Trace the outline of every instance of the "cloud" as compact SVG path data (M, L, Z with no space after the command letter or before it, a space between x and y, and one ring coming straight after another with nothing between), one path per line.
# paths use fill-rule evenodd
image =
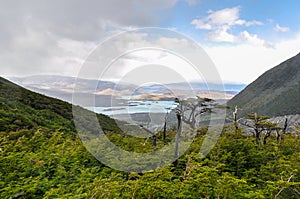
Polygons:
M289 27L282 27L278 24L276 24L276 26L274 28L275 31L280 32L288 32L290 30Z
M247 31L243 31L236 35L232 34L231 31L232 27L237 26L243 26L245 27L263 25L263 23L256 20L248 21L241 19L239 15L240 11L240 7L227 8L216 11L208 11L208 15L201 19L194 19L191 23L196 29L209 30L207 37L210 41L219 42L242 43L251 43L255 45L262 45L266 47L273 47L272 45L260 38L255 34L251 34Z
M200 29L209 30L213 29L213 26L211 24L207 23L206 23L202 20L195 19L190 23L195 26L196 29Z
M254 21L249 21L244 23L247 27L252 26L264 25L264 23L259 21L253 20Z
M239 36L238 36L235 38L237 42L244 43L244 42L247 43L259 46L263 46L267 48L274 48L276 47L272 44L264 40L259 38L258 35L254 34L250 34L250 33L246 31L242 31Z
M83 60L93 48L103 40L111 35L133 27L156 26L169 20L172 13L168 11L179 1L175 0L158 0L148 1L126 0L112 0L108 1L100 0L92 0L87 2L80 0L66 0L62 1L56 0L42 2L37 0L20 1L12 0L1 3L0 9L0 25L1 29L0 40L0 75L25 75L39 73L70 73L74 74L81 64ZM162 13L165 17L160 17Z
M208 34L208 38L210 41L219 42L236 42L236 36L233 35L229 33L228 32L229 27L227 26L223 26L213 31Z
M89 78L98 78L97 74L103 69L104 72L102 78L106 80L123 81L138 84L146 80L158 80L166 82L174 82L178 78L178 73L193 80L197 75L194 70L189 69L190 65L180 57L171 53L174 51L194 52L195 47L193 43L184 38L173 37L175 35L161 35L154 39L152 35L139 33L139 34L127 32L129 33L124 33L123 38L119 40L114 40L105 47L106 54L111 55L114 53L122 55L115 60L109 67L105 69L98 65L95 70L89 69ZM173 70L166 72L162 71L158 72L152 68L156 65L172 67ZM142 66L146 66L151 64L151 67L143 72L144 73L136 73L132 76L131 72ZM95 58L101 59L103 55L101 51L95 53ZM163 50L168 48L171 52ZM136 49L132 51L127 49ZM96 62L103 63L100 60ZM91 75L96 75L95 77L91 77ZM145 73L148 75L140 75ZM181 71L177 73L173 71Z
M250 83L253 81L266 71L276 66L286 60L294 56L300 52L299 48L300 44L300 34L297 36L288 40L282 41L275 43L277 49L271 48L266 48L261 45L250 45L249 43L245 43L240 45L228 46L214 45L216 46L203 46L205 50L211 58L215 64L224 82Z
M259 21L254 20L252 21L247 21L239 18L240 7L234 7L232 8L226 8L221 10L215 11L208 11L208 15L204 18L200 19L194 19L191 23L196 26L194 27L197 29L208 29L208 28L205 27L210 27L209 29L213 29L217 29L224 26L229 26L229 27L237 25L251 26L258 25L263 25L263 23Z

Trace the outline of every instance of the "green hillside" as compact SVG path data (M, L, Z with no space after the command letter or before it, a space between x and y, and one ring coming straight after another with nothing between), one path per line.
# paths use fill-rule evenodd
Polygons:
M241 131L235 132L233 127L226 127L214 149L204 158L200 158L199 151L203 140L206 136L207 129L204 127L197 130L197 135L187 152L179 158L177 166L171 164L164 168L152 172L130 173L117 171L104 165L97 160L87 151L76 133L72 120L71 105L61 101L28 91L1 78L0 85L0 192L0 199L61 198L100 198L224 198L228 199L279 198L300 198L300 140L294 137L295 131L284 135L284 141L277 142L273 133L265 145L257 145L253 137L247 136ZM140 152L146 152L153 151L167 144L175 135L173 131L167 131L167 140L162 140L161 131L157 136L157 146L152 146L151 141L146 139L136 138L123 134L112 119L103 115L98 115L98 119L108 138L117 145L129 151Z
M236 104L240 109L240 113L242 117L248 113L255 113L273 116L287 115L292 114L300 114L300 53L298 55L290 59L271 69L263 74L259 78L249 85L242 91L232 99L228 103L229 106L234 107Z
M46 128L50 130L57 130L75 133L75 128L72 119L73 118L72 111L72 105L66 102L39 94L30 91L19 86L0 77L0 131L10 132L25 129L31 129ZM106 131L118 131L119 129L113 119L101 114L97 114L98 118L102 128ZM86 111L83 108L82 111Z

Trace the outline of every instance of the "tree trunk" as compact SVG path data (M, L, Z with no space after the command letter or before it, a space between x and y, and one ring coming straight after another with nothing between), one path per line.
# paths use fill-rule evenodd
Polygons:
M279 141L281 140L281 136L279 130L276 130L276 140Z
M265 145L268 143L266 141L269 136L270 138L271 131L268 131L264 137L263 142L264 146Z
M238 133L238 129L237 114L237 109L238 111L237 107L236 105L235 110L233 113L233 122L235 129L235 133L237 134Z
M152 138L152 144L153 146L157 146L157 139L156 135L153 135Z
M163 140L166 140L166 136L167 126L167 121L169 113L167 112L165 116L165 120L163 130Z
M177 114L178 126L175 140L176 144L175 147L175 151L174 156L176 159L174 163L175 166L179 165L178 164L178 160L177 160L179 156L179 143L181 134L182 126L182 119L180 114Z
M260 142L260 134L256 129L255 131L255 135L256 143L259 144Z
M163 130L164 128L163 133L163 140L167 139L166 138L166 132L167 126L167 122L165 121L164 126Z

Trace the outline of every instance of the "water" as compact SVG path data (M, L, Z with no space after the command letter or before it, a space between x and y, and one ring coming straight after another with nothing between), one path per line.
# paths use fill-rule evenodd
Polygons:
M85 107L88 109L97 113L101 113L110 116L122 114L146 113L165 113L171 109L173 109L178 105L173 101L128 101L128 105L109 107Z

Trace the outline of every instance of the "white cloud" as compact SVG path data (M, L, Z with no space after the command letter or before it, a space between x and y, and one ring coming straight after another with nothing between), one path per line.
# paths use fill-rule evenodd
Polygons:
M259 21L253 20L254 21L249 21L244 23L247 27L252 26L264 25L264 23Z
M166 0L142 1L130 0L92 1L88 3L78 0L72 0L60 1L56 0L44 2L34 1L15 1L11 0L2 4L0 8L1 17L0 22L1 29L0 40L0 75L28 75L44 73L49 74L76 75L85 59L100 41L112 34L131 27L154 26L161 24L161 20L169 20L169 16L160 17L156 11L163 12L168 15L178 0ZM277 49L263 48L272 45L257 36L247 31L243 31L237 34L232 34L232 27L237 26L244 27L262 25L262 22L253 20L247 21L240 18L240 6L216 11L210 11L205 18L192 20L192 24L198 29L209 30L208 38L213 41L222 42L241 43L231 47L226 46L210 47L205 48L219 69L220 73L225 81L236 81L248 83L269 68L278 64L299 51L300 41L300 36L295 39L275 44ZM113 51L122 51L125 45L133 45L137 44L170 46L172 44L190 49L185 40L161 37L148 42L144 34L128 34L126 40L117 42L113 47L105 49L107 54ZM172 59L164 54L158 54L160 59L171 65L175 65L179 63L176 59ZM117 68L113 72L117 75L122 71ZM139 55L134 60L148 57ZM188 3L195 3L195 0L188 0ZM282 27L278 25L277 29L286 30Z
M229 27L228 26L224 26L220 28L213 31L208 34L208 39L215 42L235 42L236 38L235 36L229 33L228 32Z
M242 31L239 36L238 36L235 38L237 42L244 43L244 42L247 43L259 46L263 46L267 48L274 48L276 47L272 44L264 40L259 38L258 35L254 34L250 34L250 33L246 31Z
M0 75L10 76L19 75L27 75L43 73L55 73L67 75L73 75L84 59L93 47L104 39L113 34L133 27L156 26L169 20L172 13L170 11L179 0L158 0L148 1L126 0L112 0L108 1L100 0L92 0L88 2L80 0L65 0L63 1L55 0L43 2L30 0L26 1L20 1L10 0L2 3L0 7L0 25L1 29L0 40ZM160 13L164 13L164 17L160 17Z
M239 25L241 22L239 19L239 12L240 8L238 7L235 7L231 8L227 8L217 11L210 11L208 12L209 14L206 18L205 20L206 22L215 26L222 25L227 25L231 26L237 24Z
M280 32L288 32L290 30L289 27L283 27L278 24L276 24L276 26L274 28L275 31Z
M208 37L209 41L219 42L242 43L251 43L255 45L261 45L267 47L272 47L272 45L260 38L255 34L250 34L249 32L245 31L240 32L238 36L230 33L232 26L246 26L244 27L263 25L262 22L256 20L248 21L241 19L239 15L240 11L240 7L234 7L232 8L226 8L221 10L215 11L208 11L208 15L204 18L200 19L194 19L191 23L196 29L209 30Z
M209 29L217 29L223 26L228 26L230 27L236 25L252 26L257 25L263 25L263 23L259 21L254 20L252 21L247 21L242 19L241 20L239 15L240 11L240 7L234 7L232 8L226 8L221 10L215 11L208 11L208 15L204 18L200 19L194 19L191 23L196 26L194 27L197 29L208 29L205 27L212 27Z
M211 30L213 28L211 24L205 23L204 21L195 19L190 23L195 26L196 29L198 29Z
M222 46L218 45L214 46L203 46L205 50L211 58L215 64L224 82L250 83L253 81L266 71L273 67L294 56L300 52L300 33L298 36L289 40L283 41L276 43L276 49L272 48L266 48L262 46L256 45L245 44L230 46Z

